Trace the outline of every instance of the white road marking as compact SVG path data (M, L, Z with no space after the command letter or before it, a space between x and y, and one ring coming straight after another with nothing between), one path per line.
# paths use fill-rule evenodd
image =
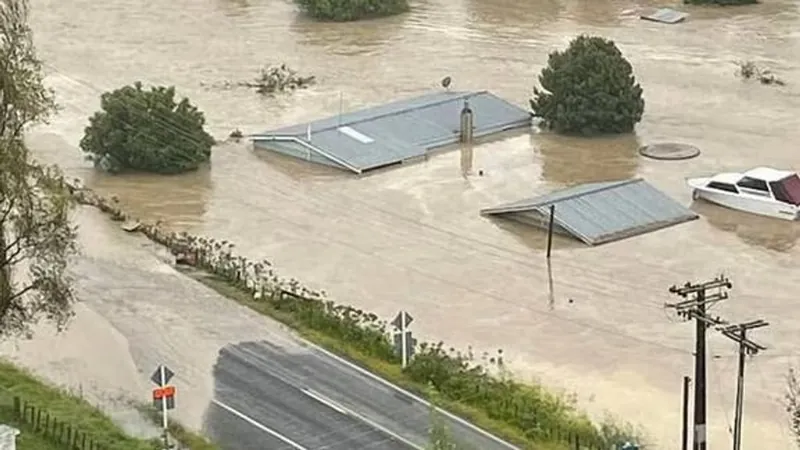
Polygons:
M213 398L212 403L213 403L246 422L264 432L271 435L276 438L287 444L295 450L310 450L297 443L251 418L229 406Z
M419 446L403 437L393 432L387 428L353 411L348 409L347 413L351 416L390 436L395 439L400 441L406 444L412 448L419 450L425 450L424 448Z
M432 406L428 401L410 392L405 390L357 365L327 350L308 341L302 340L310 347L346 366L351 368L367 377L376 381L396 391L401 393L418 402L428 407ZM447 417L475 431L512 450L521 450L521 449L503 440L465 420L449 412L438 407L435 407L436 410Z
M344 415L350 416L365 423L370 426L408 445L412 448L419 450L424 450L424 448L419 446L412 442L386 428L350 409L343 406L321 394L311 389L305 388L302 390L306 395L331 408Z
M348 415L348 411L347 411L331 400L313 390L306 388L300 390L306 395L340 413L344 415Z

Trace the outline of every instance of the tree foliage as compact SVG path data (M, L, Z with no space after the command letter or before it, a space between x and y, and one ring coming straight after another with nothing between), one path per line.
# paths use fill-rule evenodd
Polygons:
M739 5L756 4L760 2L757 0L684 0L684 4L705 5L711 5L730 6Z
M71 315L74 296L71 280L66 271L69 258L75 253L75 228L70 224L69 214L72 203L62 174L56 167L41 165L34 160L24 142L24 132L28 126L44 122L57 110L52 92L43 86L42 62L37 58L28 21L28 4L26 0L5 0L0 5L0 152L0 334L15 334L29 331L32 324L42 317L52 320L61 328Z
M636 82L631 65L612 41L599 37L582 35L572 40L566 51L555 51L549 55L548 63L539 76L540 89L534 88L531 105L534 115L541 118L544 126L559 133L583 135L612 134L632 132L635 126L642 118L645 104L640 85Z
M337 21L341 22L388 16L400 14L409 11L409 5L408 0L295 0L295 2L302 12L315 19L327 21Z
M96 166L111 172L135 171L171 174L195 170L202 164L209 161L214 140L204 129L205 117L186 97L176 103L174 87L152 87L148 90L144 89L141 82L136 83L101 95L101 111L96 112L89 120L89 124L79 146Z

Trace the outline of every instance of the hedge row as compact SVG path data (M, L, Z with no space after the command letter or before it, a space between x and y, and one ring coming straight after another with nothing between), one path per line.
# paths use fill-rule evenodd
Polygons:
M414 357L402 372L403 376L421 391L432 388L439 398L481 413L493 421L501 424L507 438L526 444L549 442L565 442L579 439L583 446L599 447L606 444L607 426L598 428L583 414L577 411L573 402L547 391L539 386L518 383L504 374L502 350L493 358L485 355L481 364L470 352L464 353L446 347L441 343L420 343ZM295 279L286 280L279 277L268 260L252 261L234 253L235 245L229 242L168 231L157 224L140 224L137 230L152 240L170 249L179 262L211 274L255 301L268 303L271 309L290 316L293 325L307 328L355 348L363 355L393 366L401 365L389 337L387 322L374 314L355 308L338 304L326 298L326 294L308 289ZM108 200L77 184L71 187L72 194L79 203L95 206L118 221L130 220L115 199ZM612 435L626 434L614 429Z

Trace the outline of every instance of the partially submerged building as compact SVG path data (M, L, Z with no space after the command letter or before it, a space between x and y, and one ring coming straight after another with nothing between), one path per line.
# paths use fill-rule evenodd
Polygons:
M531 113L486 91L474 92L455 92L443 91L344 114L312 122L266 132L251 136L255 147L322 164L360 173L425 157L432 150L458 142L462 131L462 111L466 104L471 111L472 119L471 136L477 138L501 132L531 126Z
M642 179L627 180L582 184L543 195L520 200L515 202L481 210L482 215L504 218L546 229L549 225L552 205L554 232L576 238L589 245L597 245L630 237L696 219L698 215L674 200Z

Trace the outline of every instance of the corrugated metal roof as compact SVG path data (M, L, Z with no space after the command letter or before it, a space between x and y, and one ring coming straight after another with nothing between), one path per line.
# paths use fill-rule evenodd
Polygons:
M568 188L544 195L518 201L496 207L483 209L480 214L502 216L539 226L546 227L549 220L549 206L555 204L554 225L590 245L596 245L633 236L698 218L697 214L677 202L642 179L627 180L584 184Z
M261 148L277 150L305 159L312 160L308 153L312 152L332 161L332 165L351 170L358 173L368 170L423 156L431 149L455 143L459 139L460 114L464 101L468 100L473 113L474 136L478 137L530 125L531 113L487 92L451 92L443 91L344 114L317 121L266 132L252 136L255 145Z

